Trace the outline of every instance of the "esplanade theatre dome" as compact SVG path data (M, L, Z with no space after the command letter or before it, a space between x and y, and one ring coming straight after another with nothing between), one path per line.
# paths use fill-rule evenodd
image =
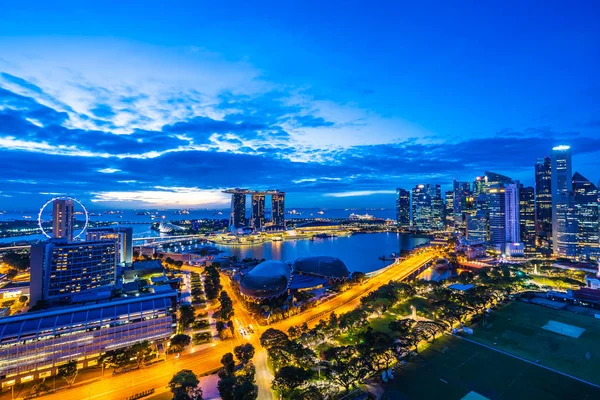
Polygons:
M249 272L242 277L240 281L240 290L243 295L255 298L274 298L283 294L287 289L290 281L291 271L290 267L282 261L269 260L259 264Z
M293 267L294 274L301 274L310 275L330 279L344 279L349 276L349 272L345 264L340 259L328 256L316 256L314 257L305 257L299 258L294 262Z

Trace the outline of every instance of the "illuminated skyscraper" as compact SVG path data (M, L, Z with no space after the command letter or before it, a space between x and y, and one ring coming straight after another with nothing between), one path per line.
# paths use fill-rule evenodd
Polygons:
M535 215L536 221L536 231L537 235L543 242L552 237L552 191L551 186L552 182L551 173L552 168L551 160L548 156L537 161L535 167L535 205L536 211Z
M489 225L488 196L485 194L479 194L476 199L475 212L476 213L467 215L467 231L466 235L469 240L473 242L480 242L482 243L488 240L489 232Z
M272 221L273 225L284 226L285 224L285 208L284 204L285 194L282 193L272 194L271 202L272 208Z
M411 198L411 225L419 230L431 230L431 198L428 192L428 189L426 185L421 184L413 188Z
M74 201L70 199L57 199L53 201L52 216L52 237L56 239L65 239L71 241L73 240L74 220Z
M571 151L569 146L558 146L553 148L551 179L552 195L552 214L553 236L553 251L556 256L567 257L572 258L577 256L577 240L578 226L575 211L575 204L572 183L572 172Z
M520 242L520 233L519 210L520 206L519 195L519 189L517 184L507 184L505 187L505 219L506 241L508 243L516 243Z
M410 226L410 192L401 188L396 188L396 220L397 224L401 227L406 227Z
M454 191L446 191L445 194L445 226L448 228L454 228Z
M246 209L246 194L242 193L232 193L231 202L231 206L230 225L234 227L241 227L246 225L245 213Z
M577 251L579 257L590 259L598 259L600 254L599 217L598 190L596 186L580 174L576 172L573 177L572 181L575 205L575 209L578 226L578 231L577 235L578 245Z
M466 217L465 213L467 209L467 202L469 197L471 197L470 185L469 182L459 182L455 180L453 181L454 197L453 202L455 227L458 229L465 229L466 225Z
M535 210L535 191L533 187L519 187L519 206L520 240L524 245L524 249L525 255L531 256L535 254L536 250Z
M485 177L477 176L473 183L473 192L472 194L476 200L480 194L485 194L487 189L487 185L485 179Z
M411 205L412 217L412 226L418 229L427 231L443 229L444 224L443 217L443 202L441 196L441 190L440 185L421 184L416 186L412 191Z
M441 189L440 185L427 185L427 192L431 199L431 229L435 230L439 230L443 229L444 225L444 207L443 200L441 196Z
M252 194L252 216L251 218L252 226L255 230L259 230L263 228L265 223L265 194Z
M488 192L489 218L490 243L499 251L504 251L506 240L506 227L505 204L505 190L503 184L495 183L489 187Z

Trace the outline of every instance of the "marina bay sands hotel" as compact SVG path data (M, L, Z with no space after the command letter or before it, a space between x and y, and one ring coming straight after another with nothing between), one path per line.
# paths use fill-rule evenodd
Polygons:
M230 225L236 228L246 226L246 220L245 216L246 206L246 196L251 194L252 206L251 211L250 226L256 230L261 230L265 225L265 196L271 196L272 221L272 225L285 227L285 210L284 206L285 192L276 190L257 191L237 188L223 191L225 193L232 195L230 221Z

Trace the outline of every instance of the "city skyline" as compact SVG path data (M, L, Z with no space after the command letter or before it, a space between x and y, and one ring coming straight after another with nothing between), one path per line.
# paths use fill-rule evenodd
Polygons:
M167 11L159 5L138 9L134 5L109 13L110 5L53 8L41 2L33 5L34 13L9 4L3 10L0 46L0 208L33 207L56 194L72 195L98 207L141 208L226 208L230 199L220 191L231 187L276 188L286 192L288 207L394 207L396 187L411 188L420 183L440 184L443 193L451 188L452 180L468 181L487 170L502 173L529 186L533 184L536 160L550 155L554 145L570 144L577 171L596 183L600 142L596 100L599 28L594 20L598 5L513 7L510 17L500 11L505 5L449 9L441 3L438 16L407 5L387 4L367 10L354 3L319 5L320 13L312 13L310 3L272 7L275 19L260 15L242 3L232 6L203 5L202 9L184 3ZM132 20L125 16L134 11L140 17Z

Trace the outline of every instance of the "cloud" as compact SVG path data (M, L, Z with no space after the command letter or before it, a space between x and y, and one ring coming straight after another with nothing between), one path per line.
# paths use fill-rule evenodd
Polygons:
M375 195L380 194L393 194L396 192L393 190L366 190L362 191L355 191L343 192L325 193L324 196L327 197L358 197Z
M97 171L101 173L107 174L111 174L122 171L120 169L112 168L104 168L102 169L98 169Z
M94 192L91 201L95 203L107 202L108 203L133 203L134 206L142 206L165 207L170 206L193 207L214 207L227 205L230 201L229 195L225 194L218 190L205 190L197 188L161 187L157 187L156 190Z

